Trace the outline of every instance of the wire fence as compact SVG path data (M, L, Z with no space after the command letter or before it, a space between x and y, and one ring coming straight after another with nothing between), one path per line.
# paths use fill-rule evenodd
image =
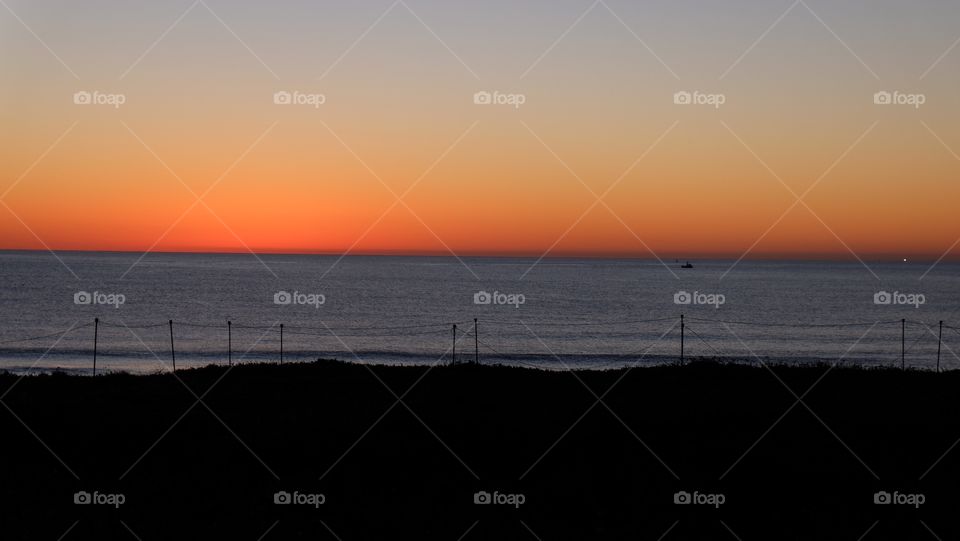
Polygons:
M573 361L565 361L569 354L557 354L540 336L581 336L603 330L597 337L598 342L638 338L638 327L661 325L663 332L651 331L643 337L644 348L615 353L615 361L607 364L592 364L591 369L642 362L656 345L661 350L654 356L661 362L679 362L708 357L732 361L763 362L769 356L761 357L748 343L761 344L784 340L768 329L785 329L803 333L803 341L819 340L828 329L864 329L863 333L847 352L875 329L885 329L884 353L875 360L882 364L899 362L900 368L907 369L906 358L922 344L928 349L936 344L936 355L924 353L925 362L920 365L911 361L911 367L941 371L941 360L945 353L960 363L960 359L944 341L943 330L960 335L960 328L940 321L933 323L906 319L874 321L823 323L790 323L731 320L680 315L658 318L599 321L525 321L481 320L393 325L287 325L277 322L268 325L237 322L211 323L169 320L155 323L129 323L95 319L57 332L0 341L0 347L55 339L55 343L43 352L42 358L68 335L76 335L80 330L89 333L90 346L71 349L72 356L90 358L90 373L96 376L98 357L111 356L110 346L102 341L103 331L113 329L130 333L155 359L177 371L178 344L210 343L209 336L190 334L216 332L226 341L226 350L212 351L209 364L225 360L230 365L244 360L253 348L267 341L279 363L292 360L289 351L284 350L284 340L304 343L321 338L332 339L339 343L339 350L358 362L362 359L344 342L345 338L378 340L429 338L431 344L441 343L446 334L448 347L436 357L436 362L445 364L478 363L508 364L543 369L552 363L564 369L585 367ZM510 352L490 338L507 336L505 329L521 326L544 351L538 354ZM158 331L168 336L170 342L161 348L151 348L139 335L149 333L156 344ZM234 346L241 334L249 342L250 336L258 336L253 345L245 350ZM892 330L899 330L897 344L891 348ZM743 346L735 352L728 351L731 344ZM835 361L842 363L845 354Z

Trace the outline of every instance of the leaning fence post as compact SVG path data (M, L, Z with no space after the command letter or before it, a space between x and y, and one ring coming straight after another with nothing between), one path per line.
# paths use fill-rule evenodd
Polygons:
M938 347L937 358L937 372L940 373L940 358L941 354L942 336L943 321L941 320L939 323Z
M169 327L171 355L172 359L173 369L174 373L176 370L176 364L174 343L173 332L173 323L172 318L169 322Z
M94 338L93 361L93 376L96 377L96 366L97 354L98 332L98 327L99 319L95 317L95 329Z
M902 326L901 331L901 369L905 371L905 319L902 319L901 322Z
M282 366L283 362L283 330L284 326L281 322L280 327L280 363Z
M228 320L228 366L232 366L232 322Z
M456 364L456 335L457 325L453 323L453 340L452 355L452 359L451 364Z
M681 314L681 333L680 356L680 360L681 366L684 362L684 333L685 329L684 316L685 315Z

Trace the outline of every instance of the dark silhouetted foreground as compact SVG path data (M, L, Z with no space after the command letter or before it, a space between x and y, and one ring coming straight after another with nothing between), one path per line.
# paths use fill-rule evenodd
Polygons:
M960 374L818 367L750 367L709 363L619 371L566 373L495 367L370 367L326 361L309 364L214 367L146 377L0 376L0 460L0 538L7 540L135 539L334 540L405 539L463 541L486 539L560 540L803 539L956 539L960 447L947 452L960 436ZM875 494L882 491L897 499L923 504L874 504ZM674 504L681 490L699 501L722 505ZM76 494L85 492L101 503L75 504Z

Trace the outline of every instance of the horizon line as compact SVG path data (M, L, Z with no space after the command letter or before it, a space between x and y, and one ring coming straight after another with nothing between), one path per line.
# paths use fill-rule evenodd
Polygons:
M35 253L88 253L194 255L252 255L261 256L284 255L343 257L357 256L364 257L429 257L551 259L644 260L668 262L668 260L683 261L738 259L742 254L736 253L701 253L697 255L662 254L621 252L560 252L545 254L538 252L468 252L396 250L342 252L315 250L248 250L224 249L162 250L112 249L47 249L25 248L0 248L0 253L22 252ZM742 259L762 261L817 261L856 262L857 258L850 255L817 252L805 253L784 253L771 252L750 254ZM894 255L885 251L859 255L867 260L875 261L926 262L960 262L960 256L908 253Z

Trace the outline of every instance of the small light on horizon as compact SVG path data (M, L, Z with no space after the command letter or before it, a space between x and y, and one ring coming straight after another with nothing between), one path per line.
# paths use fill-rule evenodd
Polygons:
M907 259L905 258L904 257L903 262L907 262Z

